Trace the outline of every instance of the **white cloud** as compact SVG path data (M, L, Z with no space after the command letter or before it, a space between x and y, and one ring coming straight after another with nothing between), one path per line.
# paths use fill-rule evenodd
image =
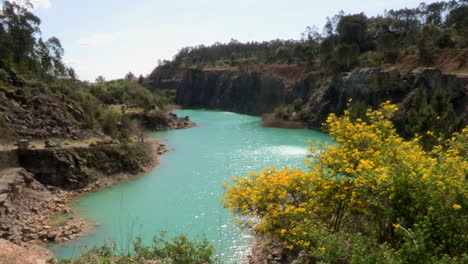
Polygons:
M81 62L80 60L74 59L67 59L63 62L66 62L64 63L71 66L75 66L80 64Z
M107 44L113 41L114 37L112 34L101 33L98 33L82 38L78 40L78 44L83 45L88 45L93 46Z
M51 7L51 1L49 0L32 0L31 3L33 4L34 8L44 8L46 9Z

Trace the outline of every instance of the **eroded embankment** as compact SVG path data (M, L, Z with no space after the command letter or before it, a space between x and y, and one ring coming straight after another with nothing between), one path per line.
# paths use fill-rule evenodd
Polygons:
M74 239L88 229L85 220L73 214L67 203L72 198L83 193L105 187L134 175L141 173L157 165L158 156L166 151L165 146L156 140L150 138L146 143L115 144L87 147L10 150L0 152L1 157L9 157L8 161L4 160L3 168L0 172L0 237L8 240L18 245L25 246L40 242L56 242ZM58 214L64 214L63 221L54 225L50 223L51 218Z

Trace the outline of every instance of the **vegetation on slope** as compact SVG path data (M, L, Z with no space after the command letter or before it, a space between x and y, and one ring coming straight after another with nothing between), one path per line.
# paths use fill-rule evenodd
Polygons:
M381 15L374 17L367 17L364 13L354 14L346 14L342 12L328 19L322 34L314 27L308 27L300 40L276 40L260 42L252 42L242 43L234 39L225 44L219 42L209 46L203 45L183 48L175 55L173 60L161 62L159 67L168 69L178 67L236 67L240 68L255 64L290 64L294 63L306 65L311 69L333 72L348 71L356 67L381 66L398 63L408 66L421 65L430 66L437 62L436 55L447 49L466 49L468 45L468 2L464 0L437 2L430 4L421 3L418 7L410 9L390 10ZM459 65L453 65L452 70L467 66L463 64L467 57L466 52L457 61Z
M227 192L223 201L226 208L236 215L242 216L243 222L257 233L280 239L290 255L300 255L304 263L466 263L468 203L466 177L468 170L468 126L448 140L442 140L429 152L424 151L419 137L406 141L398 135L389 119L396 110L396 106L386 103L377 111L366 110L365 119L355 118L347 111L341 118L331 114L325 125L336 144L331 145L311 144L309 154L306 160L309 170L267 168L260 172L252 173L247 177L236 177L233 182L226 185Z
M151 111L160 113L170 101L167 94L158 89L149 89L144 83L144 77L136 78L132 73L128 73L123 79L107 82L101 77L97 78L96 83L92 84L80 81L74 70L64 64L62 59L64 52L59 39L55 37L46 40L42 39L40 29L40 19L31 12L32 5L27 1L23 1L21 5L16 2L1 0L0 7L0 99L5 105L0 110L0 130L6 138L13 139L19 138L25 135L32 138L57 137L55 136L68 137L62 133L51 134L45 127L33 131L37 134L24 133L29 127L44 123L55 123L62 124L70 120L79 125L78 130L87 131L86 136L98 135L103 132L114 139L121 141L128 141L131 134L136 134L141 129L140 125L130 119L125 115L126 111ZM61 118L49 112L45 104L58 106L66 116L70 108L76 111L67 118ZM33 124L20 122L23 117L29 117L37 120ZM12 105L7 102L18 100L23 100ZM38 121L37 116L42 116ZM17 115L21 112L22 116Z

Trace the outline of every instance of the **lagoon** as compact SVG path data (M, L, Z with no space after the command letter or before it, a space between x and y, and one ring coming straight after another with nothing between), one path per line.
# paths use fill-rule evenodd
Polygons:
M330 141L328 135L313 130L268 128L262 127L260 117L225 112L197 110L176 110L175 113L180 116L188 115L198 125L194 128L152 133L148 136L161 138L171 151L161 156L159 165L140 177L82 196L73 202L72 207L78 214L87 218L96 225L90 234L67 243L48 245L58 258L72 258L80 254L85 244L89 247L100 245L109 240L115 241L123 252L130 250L132 238L139 236L148 244L154 235L166 229L168 238L185 232L192 238L200 238L204 236L215 244L217 256L225 263L241 263L250 250L251 238L249 232L238 228L234 223L234 219L227 210L223 208L220 201L224 192L222 184L228 182L235 175L246 175L251 171L257 171L267 167L299 167L305 169L304 161L307 151L307 140Z

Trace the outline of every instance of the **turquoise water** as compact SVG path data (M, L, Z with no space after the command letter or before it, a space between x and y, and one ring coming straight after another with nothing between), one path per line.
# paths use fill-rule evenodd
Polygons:
M96 228L89 235L64 244L50 245L50 249L60 258L70 258L79 254L84 245L91 246L100 245L107 240L114 240L124 252L128 252L132 238L139 235L148 243L154 234L166 229L169 237L186 232L191 238L199 238L205 235L216 247L218 256L226 263L239 263L248 252L251 239L248 232L241 230L233 224L234 218L222 207L220 202L223 192L222 184L230 180L232 175L245 175L250 171L255 171L267 167L304 167L303 161L307 150L307 140L329 140L328 135L310 130L293 130L261 127L260 118L256 117L225 112L193 110L176 110L179 116L187 115L198 124L196 128L153 133L149 136L162 138L169 149L175 149L160 157L160 165L141 177L81 197L74 202L73 207L79 214L86 217L96 224Z

